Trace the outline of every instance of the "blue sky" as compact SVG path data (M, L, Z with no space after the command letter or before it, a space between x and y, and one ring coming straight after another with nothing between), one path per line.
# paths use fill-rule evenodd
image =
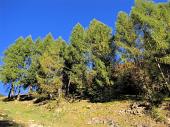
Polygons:
M79 22L85 27L87 27L90 21L95 18L103 22L114 29L116 18L119 11L124 11L129 13L134 3L134 0L0 0L0 56L2 56L5 49L12 43L20 36L27 37L25 36L31 35L35 39L38 37L43 37L50 32L52 33L55 38L62 36L65 40L69 40L69 36L74 25ZM0 93L4 94L6 93L0 84ZM155 0L155 2L165 2L168 0Z

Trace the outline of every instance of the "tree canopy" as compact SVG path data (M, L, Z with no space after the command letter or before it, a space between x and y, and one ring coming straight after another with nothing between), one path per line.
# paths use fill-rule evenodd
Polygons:
M18 93L14 93L14 88L21 89L21 87L26 88L30 87L30 92L33 90L40 95L46 96L50 99L56 99L60 97L77 97L88 98L95 101L106 101L124 94L134 94L152 102L155 95L160 97L165 96L169 96L170 90L170 11L170 3L155 3L150 0L136 0L134 6L129 14L122 12L119 13L117 19L115 33L113 34L111 28L105 24L95 19L92 20L87 28L84 28L80 23L76 24L71 33L69 41L67 42L60 37L56 41L50 32L44 39L39 38L34 41L29 35L27 38L20 37L4 52L3 63L0 70L0 80L5 84L10 84L11 88L9 92L9 98Z

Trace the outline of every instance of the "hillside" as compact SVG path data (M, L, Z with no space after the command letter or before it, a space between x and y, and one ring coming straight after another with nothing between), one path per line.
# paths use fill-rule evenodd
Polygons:
M78 23L73 26L69 34L65 30L65 25L72 24L71 18L76 17L75 12L71 14L70 19L57 29L56 25L60 22L56 22L53 26L58 32L49 28L50 23L46 23L49 33L44 36L46 32L42 32L45 26L40 29L31 25L28 26L39 33L33 34L30 29L29 37L22 28L20 33L12 37L19 37L14 39L3 41L4 53L0 62L0 91L7 95L6 99L0 95L0 127L71 127L170 127L170 1L164 2L154 2L154 0L134 0L133 7L129 8L128 12L120 8L113 21L114 27L110 27L110 25L102 20L108 19L107 13L102 13L103 18L93 15L89 20L83 13L83 19L88 19L88 22L77 20ZM65 15L58 15L55 11L57 5L66 10L65 5L55 4L51 8L55 10L49 15L57 14L57 21ZM94 9L98 3L93 4L85 0L93 9L88 11L86 7L84 12L93 14ZM43 20L38 22L38 24L45 24L41 21L55 21L48 17ZM64 30L64 35L68 34L67 40L64 36L58 36L58 33ZM76 1L75 5L80 9L81 7L76 4L80 3L84 7L84 3ZM34 16L28 20L37 22ZM49 9L45 7L42 15ZM9 44L5 46L5 42L14 42ZM108 2L104 1L101 5L108 4ZM42 1L40 1L37 9L39 8ZM26 6L20 6L17 3L17 8ZM102 5L99 9L105 10ZM112 8L116 10L117 4ZM15 27L15 31L21 27ZM13 36L7 33L8 37ZM34 14L31 11L30 15Z
M38 105L32 103L32 101L25 101L21 102L15 101L6 102L0 101L0 111L1 115L0 119L0 124L4 127L12 126L35 127L168 127L168 124L164 121L168 122L168 114L169 110L167 106L169 102L164 103L160 108L155 108L154 112L154 116L157 120L157 123L150 115L141 113L132 113L128 112L131 104L134 103L132 100L128 100L116 101L104 103L91 103L85 100L74 102L71 103L63 101L58 104L52 100L50 103L42 105L38 104Z

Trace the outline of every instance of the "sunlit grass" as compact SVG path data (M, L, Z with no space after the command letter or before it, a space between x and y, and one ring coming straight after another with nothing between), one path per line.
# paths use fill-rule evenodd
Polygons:
M154 127L165 127L161 124L156 125L156 122L148 115L138 116L127 114L119 114L119 110L127 109L132 102L133 101L116 101L105 103L91 103L85 100L83 101L71 103L64 101L60 102L59 106L55 101L51 101L51 102L43 106L38 106L34 105L31 101L20 102L14 101L8 102L4 102L0 101L0 109L10 117L19 123L23 123L28 126L31 122L43 125L46 127L50 126L51 127L102 127L106 127L108 126L103 124L89 125L87 124L89 120L96 117L101 118L110 118L112 119L122 127L130 127L135 124L140 123L145 123L148 125L154 125Z

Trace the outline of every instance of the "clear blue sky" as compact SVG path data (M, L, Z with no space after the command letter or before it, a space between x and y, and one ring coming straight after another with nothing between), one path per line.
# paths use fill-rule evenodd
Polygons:
M119 11L124 11L128 13L130 12L130 10L134 3L134 0L0 0L0 56L2 56L4 50L20 36L26 37L27 35L31 35L35 39L38 37L44 37L47 33L51 32L55 38L62 36L66 40L68 40L72 29L75 24L79 22L85 27L87 27L90 21L95 18L103 22L114 29L116 18ZM2 85L0 85L0 93L4 94L6 93L3 89ZM168 0L155 0L155 2L165 2Z

